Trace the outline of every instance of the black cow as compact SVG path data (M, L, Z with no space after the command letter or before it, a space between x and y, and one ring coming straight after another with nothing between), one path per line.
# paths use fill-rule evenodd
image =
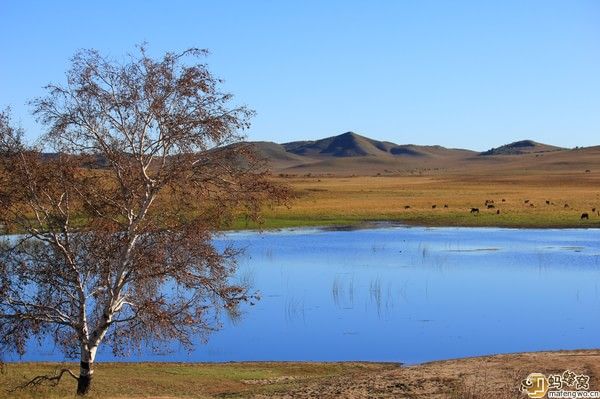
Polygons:
M477 213L477 214L479 213L479 209L477 208L471 208L470 214L471 213Z
M586 219L590 220L589 219L589 217L588 213L582 213L580 218L581 220Z

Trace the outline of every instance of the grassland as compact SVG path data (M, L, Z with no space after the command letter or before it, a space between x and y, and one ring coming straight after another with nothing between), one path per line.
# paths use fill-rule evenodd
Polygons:
M312 384L336 377L367 374L389 370L398 367L392 364L362 363L272 363L259 363L187 364L181 363L101 363L97 365L93 389L90 398L146 398L150 397L173 398L202 398L225 397L232 398L256 395L280 395L295 389L304 384ZM37 375L54 374L63 367L71 367L74 371L77 365L71 364L41 363L15 363L6 365L4 374L0 374L0 398L59 398L74 397L75 381L66 375L56 387L46 385L41 387L10 392L13 388L22 384Z
M263 228L274 228L325 225L349 225L372 221L391 221L414 225L437 226L489 226L539 228L600 227L600 175L580 172L514 173L509 176L498 174L434 174L427 176L375 176L341 177L314 176L278 178L278 180L293 187L298 197L287 207L282 206L266 210ZM254 228L258 226L238 221L233 228ZM485 200L494 200L494 208L488 209L485 204ZM589 220L580 220L583 212L589 215ZM480 208L477 215L470 212L471 208Z
M91 398L295 398L396 398L459 399L504 399L525 397L519 392L520 382L531 373L561 373L567 369L590 376L590 390L600 390L600 350L514 354L441 361L406 367L388 363L266 363L187 364L169 363L107 363L98 365ZM65 365L42 363L8 364L4 374L0 374L0 397L23 399L28 398L73 398L74 380L66 379L58 386L8 393L8 389L37 374L50 373Z

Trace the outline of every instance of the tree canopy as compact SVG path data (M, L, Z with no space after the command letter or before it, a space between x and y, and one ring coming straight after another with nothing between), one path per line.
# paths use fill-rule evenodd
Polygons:
M221 92L221 81L213 76L201 61L207 52L195 48L153 59L143 46L121 63L92 50L79 51L74 57L65 84L46 86L46 95L32 101L34 114L48 129L34 146L25 142L22 130L13 126L8 109L0 114L0 219L5 232L19 233L5 239L0 249L0 351L24 353L31 338L48 336L70 357L79 357L81 365L78 378L78 394L88 393L98 346L110 346L115 354L126 354L148 341L154 344L176 340L190 348L196 335L204 336L218 327L219 314L224 310L235 313L239 303L254 299L246 284L235 279L237 249L216 250L212 240L217 231L240 214L258 220L263 205L281 202L289 195L286 189L271 183L266 166L243 141L242 134L254 112L243 106L232 106L232 94Z

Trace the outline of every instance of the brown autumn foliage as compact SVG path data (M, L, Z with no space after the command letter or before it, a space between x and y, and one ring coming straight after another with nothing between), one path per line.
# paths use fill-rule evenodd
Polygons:
M220 227L239 211L256 220L263 204L282 202L287 196L287 190L270 182L264 166L241 141L240 131L248 127L253 112L244 107L231 107L231 94L220 92L220 83L198 59L206 53L195 48L153 59L142 46L124 62L115 62L90 49L75 54L65 85L47 85L47 95L33 101L34 113L48 129L37 146L25 144L22 131L12 125L8 111L0 113L0 216L3 230L23 233L4 240L0 249L0 352L25 353L30 339L50 337L68 356L81 359L79 374L67 372L78 380L77 394L86 394L90 388L97 350L101 345L111 347L116 355L124 355L146 343L158 344L177 341L190 348L194 337L205 336L219 326L219 316L224 310L235 314L238 304L255 298L249 288L234 278L237 252L234 248L216 249L211 241ZM33 379L29 385L57 381L55 376ZM50 148L54 155L42 153Z

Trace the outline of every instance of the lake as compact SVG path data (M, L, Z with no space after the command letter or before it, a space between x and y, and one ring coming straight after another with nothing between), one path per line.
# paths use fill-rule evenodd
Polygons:
M542 230L519 229L390 227L344 231L321 229L302 229L273 232L234 232L217 239L217 246L229 244L246 249L239 268L240 278L248 279L261 294L261 300L254 306L244 306L242 318L234 321L225 319L222 330L211 335L207 344L199 345L191 354L173 346L174 352L164 355L142 353L126 360L187 361L235 361L258 360L291 361L336 361L351 360L417 363L431 360L523 351L600 348L600 235L596 229ZM28 353L24 360L61 360L63 355L46 346ZM99 354L98 361L114 360L108 350Z

